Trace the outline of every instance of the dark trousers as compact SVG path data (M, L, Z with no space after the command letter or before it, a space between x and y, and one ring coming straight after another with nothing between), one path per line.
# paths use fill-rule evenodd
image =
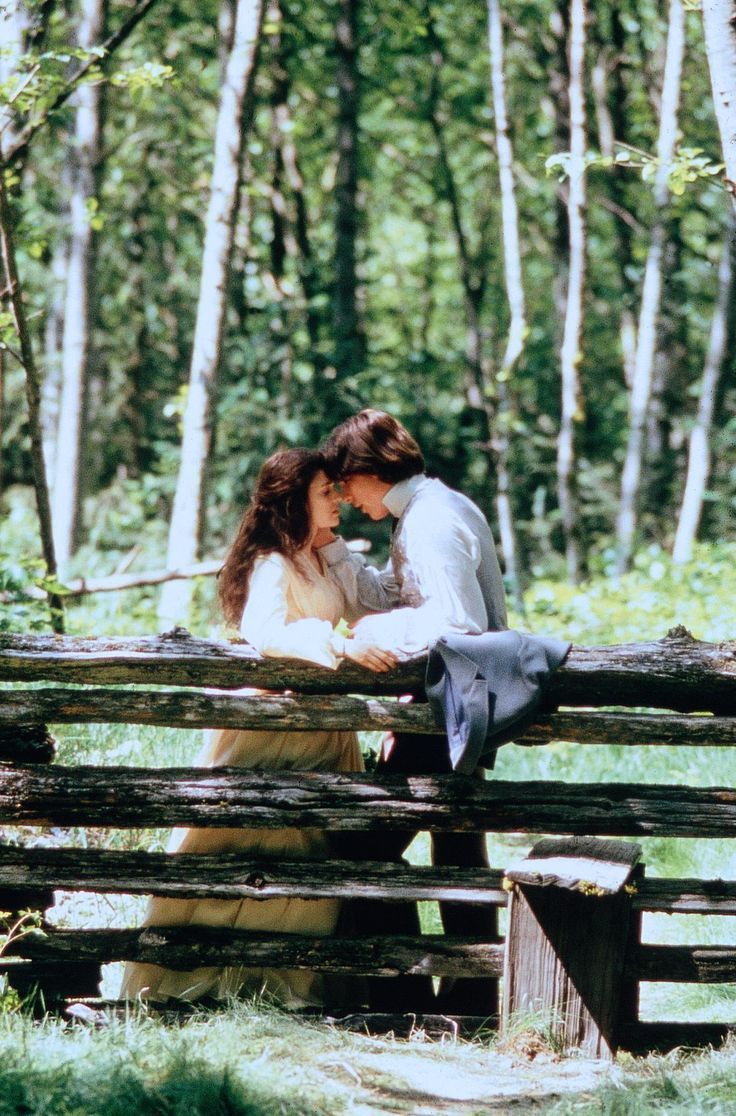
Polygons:
M497 981L493 978L442 978L437 995L433 992L431 978L422 975L370 979L371 1008L375 1011L427 1011L495 1017L497 1013ZM447 737L443 734L427 735L397 734L388 738L377 766L377 772L404 774L438 774L451 772ZM355 900L350 903L350 915L358 935L415 935L421 933L416 902L389 903L376 900ZM335 835L337 855L353 858L397 862L416 835L416 831L381 831ZM483 833L432 833L432 859L435 866L488 867L485 837ZM452 935L476 936L490 942L497 940L497 921L495 907L440 902L440 915L445 933Z

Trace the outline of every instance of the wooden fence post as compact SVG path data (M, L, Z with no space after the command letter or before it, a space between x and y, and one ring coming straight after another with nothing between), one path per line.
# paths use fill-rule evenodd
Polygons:
M23 1000L30 999L35 1009L41 1013L68 995L79 996L98 996L101 974L100 964L87 962L47 963L42 962L32 964L7 974L8 983ZM0 729L0 763L37 764L50 764L56 755L56 741L43 723ZM40 919L41 928L48 925L46 914L55 904L54 890L44 889L5 888L0 891L0 934L7 934L19 921L26 911ZM16 932L22 933L24 928L22 922Z
M503 1030L524 1015L540 1016L550 1028L553 1038L566 1048L576 1048L593 1057L609 1057L615 1054L617 1025L631 912L631 896L625 888L641 854L640 846L627 842L586 838L545 839L534 846L528 857L505 870L512 885L504 973Z

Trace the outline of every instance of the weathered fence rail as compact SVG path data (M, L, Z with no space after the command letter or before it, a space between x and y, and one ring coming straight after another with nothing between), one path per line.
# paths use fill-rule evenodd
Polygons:
M384 776L185 768L153 770L127 767L44 766L52 751L44 725L94 722L199 727L372 729L420 733L437 731L423 694L423 662L403 664L388 676L375 676L347 662L334 672L287 660L261 660L245 645L223 645L175 632L156 639L121 639L2 635L0 641L0 757L0 825L122 828L185 825L216 827L318 826L333 830L429 829L436 832L487 831L599 837L627 836L736 837L736 788L624 784L482 781L456 776ZM510 884L501 871L328 861L270 861L228 853L207 856L3 844L0 836L0 906L47 905L52 889L226 899L327 896L450 901L499 907L506 903ZM736 743L736 644L701 644L679 628L663 640L646 644L574 649L549 686L544 709L518 742L538 746L557 739L589 744L732 746ZM6 944L0 970L28 988L34 973L50 995L87 994L100 963L115 960L159 961L173 968L231 961L372 974L501 975L506 947L498 941L433 936L356 939L251 934L208 927L61 930L44 921L42 928ZM715 1039L726 1025L639 1024L635 993L640 981L736 982L736 947L642 945L638 936L642 911L736 914L736 880L649 879L638 870L629 892L614 898L631 920L619 978L624 990L612 1033L609 1023L585 1034L599 1048ZM580 898L582 914L610 901ZM523 892L534 906L534 881Z

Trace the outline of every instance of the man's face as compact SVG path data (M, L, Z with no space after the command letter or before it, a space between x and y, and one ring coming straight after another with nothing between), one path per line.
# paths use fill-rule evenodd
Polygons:
M353 474L343 478L341 484L342 496L345 501L360 510L370 518L374 520L379 520L384 518L390 513L383 503L383 498L392 486L380 480L377 476L369 474Z

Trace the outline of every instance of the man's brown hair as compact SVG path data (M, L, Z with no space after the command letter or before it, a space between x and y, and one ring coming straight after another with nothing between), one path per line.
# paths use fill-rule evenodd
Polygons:
M377 476L383 482L393 484L425 471L424 459L419 446L403 425L386 412L372 409L364 409L341 424L333 430L322 449L326 471L331 478L337 480L356 474Z

